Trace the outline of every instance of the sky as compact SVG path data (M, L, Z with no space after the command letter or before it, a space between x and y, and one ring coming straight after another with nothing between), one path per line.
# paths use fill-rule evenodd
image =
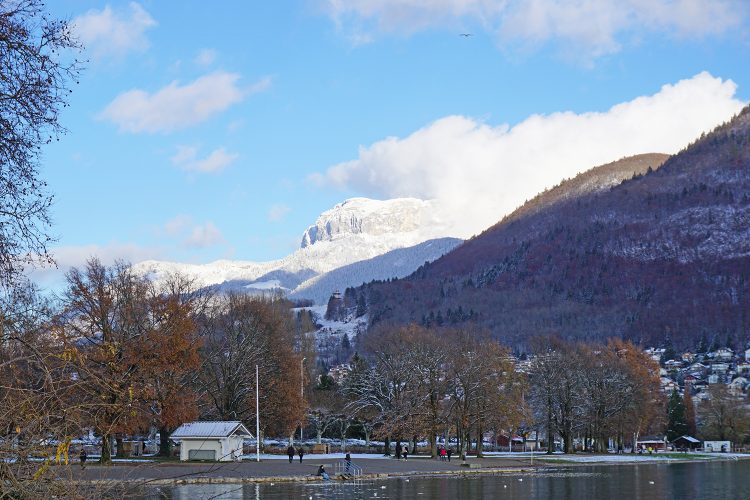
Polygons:
M303 231L331 206L355 195L383 199L408 196L440 200L456 237L476 234L537 193L591 167L641 152L675 153L705 131L729 119L750 100L750 3L742 0L322 0L134 2L61 0L49 4L52 15L68 19L84 48L85 68L60 119L69 132L44 150L40 172L56 199L52 210L55 255L61 271L92 256L136 262L147 259L200 263L223 259L263 261L283 257L298 247ZM56 274L51 270L36 274L41 282Z

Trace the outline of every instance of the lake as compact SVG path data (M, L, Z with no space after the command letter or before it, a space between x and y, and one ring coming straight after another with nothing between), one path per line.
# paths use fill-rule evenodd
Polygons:
M637 499L675 499L690 500L719 499L750 499L750 461L718 461L693 463L555 467L537 473L517 474L397 478L351 483L334 482L326 483L293 483L226 485L188 485L151 488L145 498L185 500L216 498L221 499L309 499L464 499L495 498L587 500L624 498Z

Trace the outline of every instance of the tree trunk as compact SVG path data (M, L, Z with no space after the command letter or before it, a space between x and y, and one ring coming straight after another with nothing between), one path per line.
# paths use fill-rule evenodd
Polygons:
M321 444L322 442L322 432L320 428L318 428L317 431L317 444Z
M365 435L366 446L369 450L370 442L370 432L368 427L366 426L363 427Z
M572 453L572 445L571 434L569 434L566 429L566 431L560 434L563 441L563 449L564 453L568 454Z
M414 435L412 439L412 442L411 455L415 455L417 451L417 442L418 436Z
M102 464L111 464L112 460L111 451L111 434L103 434L102 437L102 444L100 462Z
M477 457L479 458L483 458L483 430L481 424L480 424L478 428L477 443Z
M554 453L554 432L552 415L551 406L551 402L548 401L547 426L547 454L550 455Z
M116 457L119 458L126 458L125 454L124 445L124 439L122 436L118 435L115 439L116 439Z
M430 454L431 458L437 458L437 436L435 432L431 432L430 437L429 435L430 449Z
M171 457L171 442L169 438L169 433L167 427L161 427L159 433L160 431L160 437L159 450L158 455L162 457Z
M456 436L457 442L457 453L461 460L464 461L466 460L466 457L464 449L465 445L464 441L465 435L464 437L463 429L459 421L457 424L457 432Z
M400 459L401 455L401 439L399 436L396 440L395 449L397 459Z
M390 436L386 436L385 440L384 441L384 454L385 456L389 456L391 455L390 450Z

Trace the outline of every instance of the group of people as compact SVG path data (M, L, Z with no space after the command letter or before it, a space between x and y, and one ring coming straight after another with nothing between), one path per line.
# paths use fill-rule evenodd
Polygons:
M287 454L289 459L289 463L292 463L296 454L299 458L299 462L302 463L304 455L304 451L303 447L300 446L296 451L294 447L295 446L290 445L287 450Z
M452 449L448 448L447 450L444 446L440 446L438 450L438 454L439 456L441 461L445 461L446 459L450 462L452 454Z

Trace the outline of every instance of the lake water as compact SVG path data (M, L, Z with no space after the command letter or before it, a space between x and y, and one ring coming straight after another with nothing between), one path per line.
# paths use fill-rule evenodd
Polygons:
M717 499L750 499L750 461L595 466L582 466L548 469L539 473L440 477L398 478L368 481L357 484L341 482L319 483L290 483L231 485L191 485L150 488L147 498L185 500L216 498L224 500L235 499L305 499L309 500L328 499L490 499L499 498L576 500L615 499L671 499L694 500Z

